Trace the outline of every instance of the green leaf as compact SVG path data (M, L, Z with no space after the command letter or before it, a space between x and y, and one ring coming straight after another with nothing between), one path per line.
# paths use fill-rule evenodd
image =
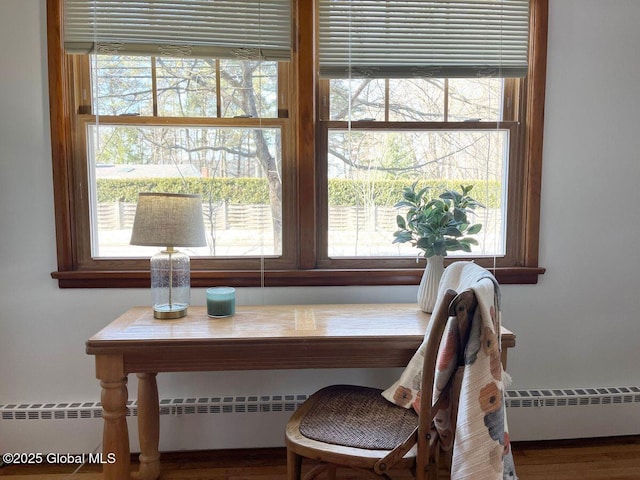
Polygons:
M450 217L446 214L442 214L440 217L439 221L438 223L440 227L445 227L448 225Z
M436 228L429 223L421 223L419 226L419 230L421 231L423 236L436 234L437 232Z
M394 206L394 208L409 207L414 207L415 205L415 204L407 201L403 201L405 200L397 202Z
M419 248L424 249L428 248L432 246L432 242L430 237L422 237L416 242L416 246Z
M397 231L392 235L395 237L392 243L405 243L412 240L412 236L410 232L402 231Z
M481 230L482 226L481 224L475 224L471 226L470 226L466 233L468 235L472 235L476 234Z
M403 216L399 215L397 215L396 220L398 227L402 229L406 229L406 222Z
M440 209L442 208L443 202L437 199L432 199L425 204L424 209L428 210L433 208Z
M403 192L403 197L405 200L414 204L416 203L416 197L415 192L409 189L404 189Z
M471 248L469 244L464 242L461 242L460 245L461 249L466 252L471 252Z
M454 219L458 222L467 222L467 217L465 211L461 209L457 208L455 208L453 212Z
M465 238L458 240L462 243L470 244L474 245L478 245L478 241L476 239L469 237L465 237Z
M430 187L427 186L423 188L417 193L416 197L418 201L421 199L424 194L430 190Z
M456 203L461 196L458 193L451 190L447 190L438 197L442 199L447 199L452 201Z
M444 240L439 240L433 243L433 249L436 255L446 256L447 252L446 246Z
M463 234L458 228L454 227L448 227L444 229L443 234L443 235L447 235L455 237L461 237L464 235Z

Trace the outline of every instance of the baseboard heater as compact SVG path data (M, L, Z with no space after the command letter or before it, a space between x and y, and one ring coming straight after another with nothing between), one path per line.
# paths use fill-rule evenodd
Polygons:
M269 413L292 412L309 396L305 394L287 394L266 396L241 396L195 397L164 399L160 400L160 415L179 415L245 413ZM528 389L506 390L506 407L513 408L574 407L574 406L609 405L640 403L640 387L636 386L617 387L549 389ZM50 420L102 418L101 402L71 402L69 403L29 403L0 405L0 420ZM137 401L129 400L127 416L137 416Z
M574 388L562 389L506 390L506 406L511 408L542 407L555 407L601 405L610 405L636 403L640 403L640 387L636 386L629 387Z
M309 396L300 394L286 394L288 395L253 396L195 397L164 399L160 401L160 415L224 414L229 413L251 413L292 412ZM14 404L0 405L0 420L46 420L102 418L102 407L100 402L77 402L75 403L54 403ZM129 399L128 404L127 416L137 416L137 402Z

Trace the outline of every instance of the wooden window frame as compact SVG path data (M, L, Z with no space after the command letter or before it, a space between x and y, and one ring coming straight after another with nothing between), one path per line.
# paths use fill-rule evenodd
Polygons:
M282 203L288 217L296 221L297 230L283 230L292 246L285 261L267 266L259 259L240 267L221 264L217 269L204 268L196 258L192 264L192 287L202 287L223 284L238 286L273 286L416 285L424 268L397 258L377 262L373 268L365 268L366 258L338 267L321 257L324 246L323 227L327 210L324 204L322 162L317 158L316 149L317 109L319 98L316 70L315 4L313 0L297 0L293 5L295 41L288 79L290 128L295 132L291 149L296 159L295 165L288 165L286 174L292 180L288 191L291 201ZM77 115L71 108L74 92L72 83L73 61L64 52L62 42L62 0L47 0L47 30L52 156L58 270L52 273L61 288L149 287L148 261L125 260L86 262L86 253L80 249L84 236L88 236L88 225L81 220L88 209L85 192L87 173L74 158L77 153L75 133ZM518 219L518 234L509 242L515 242L511 251L515 252L508 265L497 267L494 272L499 282L506 284L534 284L545 270L538 265L538 255L543 128L547 45L548 0L531 0L531 26L528 76L521 84L523 120L520 147L523 157L518 169L510 173L510 182L519 182L520 197L510 213ZM493 262L481 262L491 269Z

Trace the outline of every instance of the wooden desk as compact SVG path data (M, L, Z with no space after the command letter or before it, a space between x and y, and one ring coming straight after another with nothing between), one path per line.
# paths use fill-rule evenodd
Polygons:
M416 304L385 304L341 305L262 306L240 306L233 317L222 319L207 318L205 307L189 307L189 316L175 320L156 320L149 307L134 307L87 341L86 353L96 356L96 375L101 385L104 426L103 439L103 453L115 453L116 463L104 465L104 479L115 480L129 478L130 460L129 439L126 421L127 375L135 372L138 377L138 421L141 453L139 479L155 479L160 475L159 434L159 406L156 376L157 372L276 369L401 367L406 365L422 341L430 315L420 311ZM515 345L515 335L503 328L502 337L503 361L506 367L506 350Z

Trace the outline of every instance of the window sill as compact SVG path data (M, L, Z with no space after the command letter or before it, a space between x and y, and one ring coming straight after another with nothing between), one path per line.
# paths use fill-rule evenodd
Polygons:
M206 287L223 284L239 287L258 287L262 285L269 287L300 286L360 286L383 285L418 285L423 271L420 267L410 269L352 269L278 270L264 271L264 279L259 271L208 271L192 270L191 275L191 287ZM150 288L149 271L128 271L124 270L114 271L77 270L73 271L52 272L52 277L58 280L59 288ZM495 270L496 279L502 284L537 284L539 275L544 274L545 269L540 267L502 267Z

